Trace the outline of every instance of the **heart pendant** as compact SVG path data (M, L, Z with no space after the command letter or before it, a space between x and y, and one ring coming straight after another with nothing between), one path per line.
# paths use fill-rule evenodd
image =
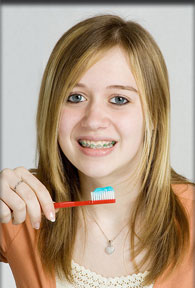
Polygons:
M110 239L108 242L108 246L105 248L105 252L109 255L113 253L115 250L114 246L112 246L112 243Z

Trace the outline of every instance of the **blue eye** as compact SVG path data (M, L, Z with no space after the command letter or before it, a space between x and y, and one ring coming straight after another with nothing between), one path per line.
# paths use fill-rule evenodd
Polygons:
M112 98L111 98L110 102L113 104L118 105L123 105L129 102L126 98L120 96L116 96Z
M69 96L67 100L67 102L76 103L82 102L86 101L85 97L79 94L73 94Z

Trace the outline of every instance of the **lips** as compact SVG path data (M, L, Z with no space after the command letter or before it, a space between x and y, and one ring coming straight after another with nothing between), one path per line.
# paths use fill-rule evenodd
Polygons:
M80 151L84 153L85 155L90 156L94 156L96 157L101 156L105 156L111 153L115 147L118 141L115 140L110 138L102 137L95 137L83 136L79 138L78 137L77 141Z

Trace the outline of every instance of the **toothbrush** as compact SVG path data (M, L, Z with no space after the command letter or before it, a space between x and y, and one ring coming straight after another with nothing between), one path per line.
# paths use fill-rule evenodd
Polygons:
M116 201L115 197L114 196L114 191L112 187L110 186L106 186L108 187L101 188L97 188L92 192L91 193L91 200L83 201L74 201L58 202L54 203L54 207L57 208L75 207L79 206L90 205L104 204L115 203Z

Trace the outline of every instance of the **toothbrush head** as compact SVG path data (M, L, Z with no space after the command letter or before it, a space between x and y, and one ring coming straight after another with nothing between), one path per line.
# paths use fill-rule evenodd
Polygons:
M92 193L91 191L91 199L92 201L103 200L115 200L114 190L111 186L107 186L107 187L100 188L96 188Z

